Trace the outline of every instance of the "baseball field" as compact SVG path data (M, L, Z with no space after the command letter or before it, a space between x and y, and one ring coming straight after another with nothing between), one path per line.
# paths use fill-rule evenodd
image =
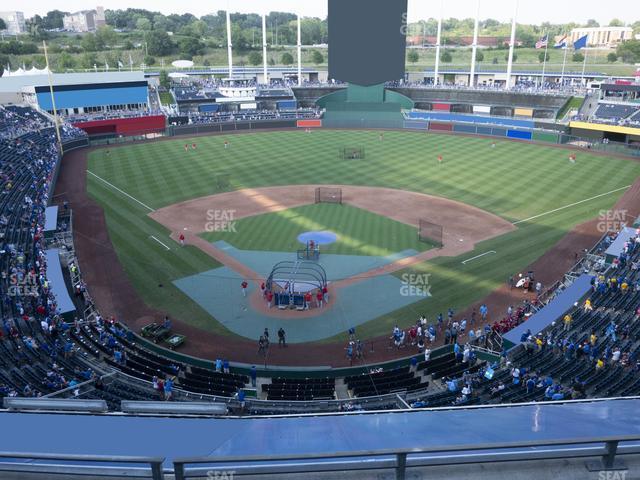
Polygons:
M374 313L359 325L359 335L369 337L387 334L394 325L409 326L420 313L432 318L451 307L458 312L501 286L509 276L524 270L577 225L593 218L613 206L640 174L640 162L580 152L573 164L566 149L523 142L449 135L388 131L381 140L378 132L317 130L271 132L175 139L96 149L88 157L87 192L104 210L110 239L135 290L146 304L209 333L252 338L233 323L247 307L229 310L229 319L223 320L182 286L190 279L216 278L216 303L236 301L231 293L239 293L240 277L259 283L271 261L300 247L297 236L307 231L332 231L338 239L320 253L338 265L366 258L360 271L336 273L335 284L347 284L358 276L372 276L374 267L400 281L420 276L429 282L429 295L406 302L392 303L397 291L389 291L391 310ZM343 205L315 204L307 190L318 185L343 185L346 195ZM419 241L415 224L419 217L444 225L445 248ZM309 337L309 341L331 342L350 325L347 312L333 312L342 318L335 330ZM364 146L366 158L345 160L338 155L340 148ZM220 217L224 228L207 228ZM180 246L179 234L187 235L186 246ZM473 225L473 233L466 232L465 225ZM294 339L296 326L289 324ZM368 303L366 296L358 301Z

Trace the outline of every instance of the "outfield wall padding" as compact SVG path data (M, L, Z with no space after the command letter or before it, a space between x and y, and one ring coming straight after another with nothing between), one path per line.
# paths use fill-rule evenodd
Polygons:
M477 131L477 127L476 127L472 125L459 124L455 124L453 127L453 132L470 133L475 134Z
M296 126L299 128L313 128L322 127L322 120L320 119L308 119L303 120L298 120Z
M438 103L434 102L433 104L432 102L432 108L434 111L438 111L449 112L451 108L451 104L447 103Z
M428 127L428 122L426 121L414 120L405 120L403 123L403 128L414 129L425 129L425 131Z
M449 123L448 123L429 122L429 126L428 128L429 130L438 131L453 131L453 125Z
M506 136L507 132L507 130L506 129L498 128L491 128L491 132L490 135L497 136Z
M481 126L477 126L476 129L476 133L480 135L493 135L492 130L494 130L490 127Z
M540 141L552 143L558 143L558 135L557 133L547 132L542 132L534 131L532 137L532 139L536 141Z
M530 131L514 130L509 129L511 130L507 130L507 137L512 138L530 140L532 139L532 132Z

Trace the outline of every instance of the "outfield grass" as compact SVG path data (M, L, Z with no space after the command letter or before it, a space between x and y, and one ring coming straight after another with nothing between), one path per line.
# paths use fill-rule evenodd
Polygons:
M432 273L432 298L368 323L360 328L360 335L385 334L394 323L410 324L418 313L433 315L451 306L457 310L481 298L541 255L575 225L597 216L602 209L610 208L640 173L640 163L630 160L580 153L575 165L567 161L568 150L522 142L498 141L495 148L491 148L492 139L411 132L386 131L383 142L379 141L377 132L319 130L309 134L298 131L256 133L227 136L232 148L223 149L224 135L163 141L112 148L109 158L100 150L90 153L89 170L153 209L189 199L217 193L215 175L223 171L231 173L231 189L264 186L314 183L383 186L438 195L479 207L515 222L577 202L575 206L520 223L517 230L478 245L474 252L459 258L442 258L427 262L413 270ZM177 249L165 229L147 217L150 210L89 174L87 178L89 194L104 207L112 241L134 285L146 302L196 325L218 333L227 331L171 284L173 280L218 266L211 258L190 247ZM367 158L361 161L344 161L337 156L338 149L347 145L360 145L366 148ZM280 244L277 231L263 231L264 243ZM488 250L498 252L464 265L460 261ZM183 144L197 141L198 149L184 153ZM613 190L618 191L587 201L581 201ZM151 236L172 247L169 252ZM436 158L443 155L443 164L439 165Z
M234 231L202 233L202 237L212 242L223 240L239 249L250 250L294 252L304 246L296 240L299 234L309 231L331 231L337 234L337 242L322 246L322 253L352 255L385 256L409 249L420 251L428 250L432 245L419 241L416 228L350 205L326 204L312 204L277 212L264 214L241 219L235 222Z

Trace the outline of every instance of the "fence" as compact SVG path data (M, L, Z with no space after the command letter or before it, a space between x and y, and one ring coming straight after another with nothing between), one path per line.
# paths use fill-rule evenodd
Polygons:
M418 236L420 241L425 242L432 243L439 247L443 247L443 226L438 224L433 223L423 219L419 220Z

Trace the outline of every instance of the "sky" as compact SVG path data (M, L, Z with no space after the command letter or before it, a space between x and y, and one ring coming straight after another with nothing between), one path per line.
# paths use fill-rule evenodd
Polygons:
M96 4L111 9L142 8L167 14L174 13L192 13L198 17L219 10L225 10L229 5L232 12L257 12L265 8L269 11L297 11L304 16L327 17L327 0L207 0L137 0L133 2L126 0L99 0ZM571 22L584 23L591 18L595 19L601 24L607 24L613 18L619 18L627 22L640 21L640 0L608 0L604 9L602 0L519 0L517 19L522 23L538 24L547 21L554 23L566 23ZM472 17L476 10L476 0L409 0L408 17L409 22L438 16L442 1L445 18L452 17L459 18ZM20 5L14 0L3 6L3 10L13 8L22 10L27 18L37 14L43 15L50 10L74 11L93 8L87 0L30 0ZM492 18L502 21L510 21L514 10L514 0L480 0L480 19ZM8 7L15 1L15 6Z

